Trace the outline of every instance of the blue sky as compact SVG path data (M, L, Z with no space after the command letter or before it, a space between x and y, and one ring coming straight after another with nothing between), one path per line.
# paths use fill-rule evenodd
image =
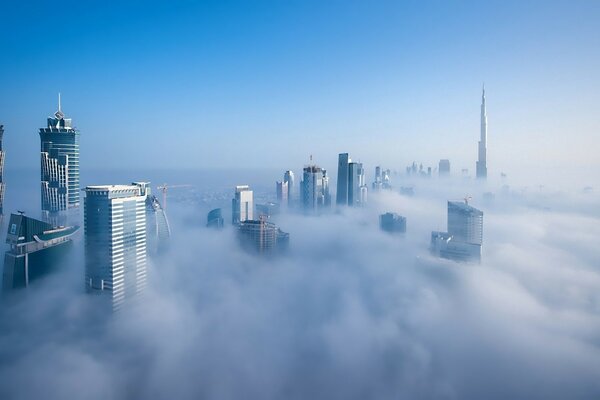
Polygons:
M473 170L479 131L480 86L486 81L490 140L490 174L540 166L559 168L571 166L600 170L597 152L599 147L600 59L600 2L398 2L308 1L262 2L230 1L123 2L119 4L92 2L12 2L3 5L3 33L0 37L0 123L4 123L8 167L37 167L39 147L38 129L55 110L57 91L63 93L63 109L81 131L82 168L112 167L249 167L301 168L310 154L325 167L333 170L338 152L347 152L371 166L379 163L399 169L416 159L430 165L449 157L455 171L464 167Z

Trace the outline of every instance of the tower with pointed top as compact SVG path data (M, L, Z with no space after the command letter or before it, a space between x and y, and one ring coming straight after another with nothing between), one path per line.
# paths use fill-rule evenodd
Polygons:
M59 93L58 108L53 117L48 117L46 127L40 129L39 133L41 142L41 195L42 211L53 213L79 207L80 201L79 174L79 131L73 128L71 118L66 118L61 108L61 99Z
M481 117L481 123L480 140L478 146L478 160L476 163L476 177L482 179L487 179L487 117L486 113L485 92L485 86L482 89Z

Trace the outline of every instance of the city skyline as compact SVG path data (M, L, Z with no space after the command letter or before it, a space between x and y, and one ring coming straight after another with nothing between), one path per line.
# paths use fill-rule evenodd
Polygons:
M364 165L385 164L393 169L419 158L432 166L440 159L450 159L457 172L468 167L473 176L477 155L472 146L479 136L479 95L482 82L486 82L493 151L488 154L489 178L524 170L536 176L539 164L565 175L563 167L597 172L600 166L589 142L599 145L593 104L599 103L600 90L595 75L600 57L586 49L597 48L597 35L590 35L598 6L590 2L579 8L552 3L543 8L504 2L503 7L479 4L435 8L384 4L374 7L357 5L347 8L324 6L324 17L338 11L340 15L331 26L313 16L307 5L273 7L273 18L253 20L252 15L261 15L260 7L248 5L230 15L240 28L230 33L218 25L226 18L219 7L183 5L169 9L136 9L131 5L112 6L101 12L107 21L122 22L122 18L140 12L130 28L119 23L109 28L95 22L77 6L61 9L75 26L60 34L36 37L17 28L18 36L2 38L10 62L0 66L0 109L12 110L2 117L8 147L21 150L11 158L10 168L27 168L36 158L31 134L50 112L57 92L63 92L63 104L83 132L85 146L99 151L86 156L89 168L100 168L111 143L137 140L141 153L130 155L117 148L112 165L116 168L148 168L156 158L169 168L226 168L239 162L250 167L284 168L287 162L299 164L311 153L331 170L342 140L344 150L360 156ZM80 49L82 40L93 41L95 52L78 53L69 67L50 64L39 70L29 58L43 59L54 43L62 49ZM271 155L267 163L257 163L241 149L258 140ZM21 5L10 3L6 11L13 16L6 28L22 21L27 12ZM209 148L225 148L230 138L243 145L218 158ZM215 21L202 28L179 15L184 10L192 16ZM479 19L493 11L511 19L511 30L501 20ZM119 56L112 67L100 62L110 51ZM462 23L442 18L446 11L461 13ZM194 33L178 47L170 40L184 33ZM50 6L39 6L41 13L28 16L28 22L37 22ZM299 47L299 52L284 51L275 63L271 51ZM279 39L268 34L280 30L282 24L292 24ZM375 133L386 146L373 146L368 139ZM184 62L154 61L161 53ZM147 38L154 39L152 49L136 45ZM143 74L136 72L137 60L147 61ZM339 44L338 61L326 53ZM86 23L80 37L71 30ZM250 71L236 77L237 65ZM506 60L525 58L529 63L510 63ZM111 129L105 129L106 115L110 115ZM301 24L314 22L310 33ZM330 66L316 62L323 55ZM250 44L254 55L241 50ZM450 47L439 42L448 35ZM259 95L260 101L242 101ZM307 143L320 141L317 149ZM445 70L432 68L443 63ZM182 76L186 86L175 80ZM284 156L278 149L289 148ZM542 29L552 23L554 30ZM576 76L567 72L576 69Z

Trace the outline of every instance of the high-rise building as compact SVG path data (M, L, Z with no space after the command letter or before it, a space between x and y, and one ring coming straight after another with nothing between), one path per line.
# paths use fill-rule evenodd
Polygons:
M362 163L350 162L348 167L348 200L347 204L350 206L361 206L366 203L366 199L367 187L365 184L365 178L364 171Z
M476 177L482 179L487 179L487 117L486 113L485 92L485 87L482 91L481 116L481 123L480 140L478 144L478 160L476 163Z
M51 117L47 118L47 127L39 129L41 144L41 198L43 211L54 212L62 211L72 208L79 207L80 201L79 174L79 131L73 128L71 118L66 118L61 109L60 94L59 95L58 111Z
M0 124L0 219L3 214L4 197L5 191L5 184L3 178L5 155L3 148L3 140L4 126Z
M481 253L483 233L483 212L469 205L467 201L463 202L452 202L448 201L448 232L432 232L431 241L431 252L439 256L457 261L474 261L479 262L481 259Z
M450 172L450 161L447 159L442 159L439 161L438 172L439 176L441 177L445 176L449 176Z
M207 227L214 228L223 228L224 224L224 220L222 216L222 212L221 208L217 208L210 211L207 216Z
M128 299L134 297L142 291L146 283L146 192L147 186L141 183L129 185L86 186L85 208L85 284L87 293L104 295L114 310L118 309Z
M232 224L235 225L247 220L252 220L254 215L253 191L249 187L248 185L240 185L235 188L235 196L232 202Z
M375 179L373 183L372 184L372 190L376 192L382 189L383 187L382 171L380 166L376 166L375 171Z
M151 194L149 183L140 183L136 183L136 184L144 187L146 192L146 214L147 236L147 248L149 254L158 254L163 252L168 248L171 235L170 227L166 212L155 195Z
M348 193L349 171L349 164L351 161L349 157L348 153L340 153L338 159L337 191L336 194L336 205L348 205Z
M276 192L277 200L282 208L287 208L289 201L288 195L289 193L288 182L282 181L284 182L277 181L276 184Z
M289 170L284 173L284 177L283 182L287 183L288 195L287 193L288 204L291 204L295 202L296 193L294 173L290 170Z
M289 244L289 234L282 231L274 224L266 221L266 218L262 217L258 220L248 220L240 223L238 227L238 233L241 244L245 249L262 254L271 254L285 250Z
M6 241L11 247L5 254L3 277L3 290L6 291L27 286L35 280L44 276L60 266L66 254L72 243L72 236L79 230L79 226L57 227L46 222L30 218L21 214L11 214L8 226Z
M324 207L329 206L331 202L329 190L329 181L326 170L322 169L315 165L309 165L303 169L303 179L301 183L301 196L304 209L309 212L316 212Z
M380 215L379 219L380 225L380 229L387 232L394 233L406 233L406 218L395 213L388 212L384 214Z

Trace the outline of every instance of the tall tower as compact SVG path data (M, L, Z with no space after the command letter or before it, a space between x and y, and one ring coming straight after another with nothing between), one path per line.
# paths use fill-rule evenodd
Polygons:
M5 185L3 180L4 162L5 158L5 154L3 150L3 145L2 145L4 129L3 130L3 125L0 124L0 219L3 214L3 212Z
M348 205L348 191L349 169L349 164L351 161L349 157L348 153L340 153L338 159L338 170L337 185L336 200L336 204L341 205Z
M133 297L143 291L146 281L146 208L147 186L141 182L128 185L86 186L85 209L85 283L87 293L103 294L115 311L129 298Z
M480 140L478 146L478 160L476 164L476 178L487 179L487 120L485 98L485 87L483 87L482 92L481 115L481 125Z
M60 93L59 95L58 110L53 116L47 119L47 127L41 128L39 132L41 141L41 189L42 211L56 212L78 207L80 202L79 177L79 132L72 127L72 122L70 118L66 118L61 109Z
M232 200L232 224L235 225L247 220L253 220L254 203L253 202L253 192L248 185L238 185L235 189L235 196Z

